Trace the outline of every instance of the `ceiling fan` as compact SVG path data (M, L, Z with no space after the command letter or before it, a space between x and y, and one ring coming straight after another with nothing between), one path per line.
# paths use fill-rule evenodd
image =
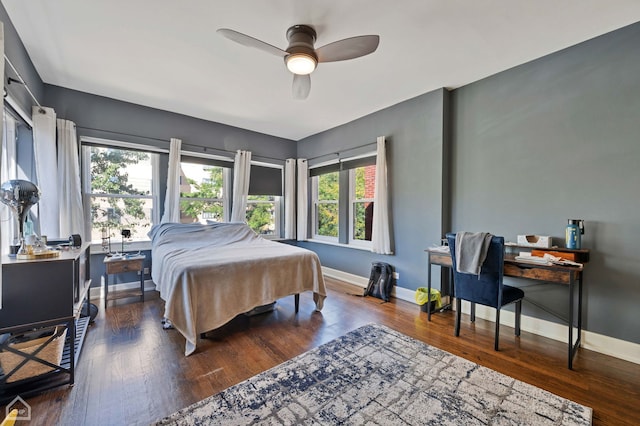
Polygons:
M287 30L286 36L289 43L288 47L284 50L242 33L226 28L217 29L218 33L227 38L244 46L253 47L271 54L282 57L288 69L294 74L292 87L294 99L306 99L309 95L311 84L310 75L315 69L318 63L325 62L332 62L352 59L367 55L374 52L378 48L379 40L379 35L363 35L340 40L315 49L316 32L310 25L294 25Z

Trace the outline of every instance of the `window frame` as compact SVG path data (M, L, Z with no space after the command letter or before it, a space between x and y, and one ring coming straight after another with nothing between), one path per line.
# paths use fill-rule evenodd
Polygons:
M160 154L169 152L152 146L121 141L81 136L80 141L81 156L82 196L85 224L85 236L91 236L93 232L93 224L91 214L91 199L96 198L130 198L151 200L150 227L160 222L160 187L159 183L160 169ZM110 149L133 150L151 154L151 195L96 193L91 192L91 155L90 151L92 147L100 147ZM128 249L132 249L147 245L150 240L147 236L129 242L124 245ZM102 247L101 241L90 239L92 246Z
M222 198L197 198L201 201L214 202L218 202L222 203L223 209L223 221L227 222L230 216L229 201L232 182L233 160L225 157L187 152L182 151L180 160L181 166L183 162L195 164L202 163L204 166L219 167L223 169L223 194ZM179 200L180 204L183 201L193 199L193 198L180 196Z
M311 195L310 199L311 209L311 240L349 247L371 250L373 246L371 241L353 239L355 214L354 207L357 202L374 202L373 198L355 199L355 169L363 166L375 164L376 160L376 151L369 151L359 155L314 165L309 167L310 175ZM338 204L338 237L323 236L317 233L318 227L318 205L328 202ZM337 201L318 201L318 177L324 174L338 172L339 189ZM341 186L345 184L346 190Z
M273 201L261 200L251 200L252 195L249 195L247 199L247 209L250 204L274 204L274 230L273 234L261 234L254 230L257 233L262 237L266 239L281 239L281 212L282 196L273 195L274 199ZM258 197L263 196L271 196L269 195L254 195ZM245 213L245 220L247 219Z
M18 128L21 118L16 118L13 112L5 105L3 112L3 123L0 143L2 146L1 150L2 158L0 166L2 169L2 182L12 179L18 179L18 140ZM15 214L8 205L3 204L0 208L2 222L0 226L2 235L0 253L4 255L9 253L9 247L17 241L18 233L18 226ZM12 138L5 140L6 136L10 136ZM11 128L8 127L11 123Z
M340 180L339 171L330 171L330 172L318 175L311 176L312 194L312 239L336 243L339 243L340 229L340 190L338 190L338 198L335 200L318 200L319 192L319 180L321 175L332 173L338 173L338 185L340 185ZM334 237L333 236L323 235L318 233L319 223L319 204L336 205L338 212L338 221L337 225L338 229L338 235Z
M349 177L349 229L349 233L348 238L349 244L366 248L372 248L372 241L368 240L359 240L354 238L356 214L355 211L355 205L361 203L374 202L374 197L360 199L356 198L356 169L360 167L367 167L365 166L359 166L357 167L348 169Z
M260 234L254 230L257 233L262 237L266 239L276 240L282 238L283 227L282 225L284 196L275 194L252 194L248 194L247 201L247 209L250 204L268 203L274 205L274 234ZM269 163L258 161L251 161L251 166L256 166L266 168L279 169L281 178L280 181L281 194L283 193L284 185L284 165ZM249 200L250 196L270 196L274 197L274 201L258 200ZM248 208L245 212L245 220L248 225L247 214Z

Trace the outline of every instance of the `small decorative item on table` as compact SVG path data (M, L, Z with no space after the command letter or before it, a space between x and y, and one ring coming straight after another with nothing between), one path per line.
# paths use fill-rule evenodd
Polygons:
M122 229L121 232L122 240L122 244L121 248L122 248L121 252L124 253L124 249L125 239L127 239L131 238L131 230L127 229Z

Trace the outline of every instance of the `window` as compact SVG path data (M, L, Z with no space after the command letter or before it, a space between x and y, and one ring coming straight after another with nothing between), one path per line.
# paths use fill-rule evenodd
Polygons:
M153 183L159 157L157 153L115 146L103 146L83 145L83 169L86 201L90 206L89 212L90 216L89 221L91 228L91 242L102 242L103 229L112 237L119 238L121 229L129 229L133 240L147 240L147 234L154 222L153 214L157 209Z
M17 127L19 123L10 112L4 109L3 114L4 123L2 137L0 172L0 184L17 177ZM3 204L0 207L1 216L0 229L2 235L1 244L2 242L1 251L4 254L9 252L9 245L16 245L18 242L18 230L15 212L7 205Z
M279 226L280 221L279 214L280 197L268 195L249 195L247 200L246 219L248 225L257 233L265 236L280 237Z
M310 169L312 197L313 239L332 241L339 243L367 247L371 247L375 182L375 155L367 154L365 156L344 160L340 162L316 167Z
M339 172L330 172L313 177L312 184L313 198L314 202L313 215L314 219L313 230L314 238L338 240L339 230Z
M33 159L33 124L31 118L31 113L26 113L10 94L5 93L3 113L4 124L0 133L2 148L2 152L0 164L0 184L12 179L23 179L38 184L35 174L35 165ZM18 235L19 231L17 215L14 210L7 205L0 203L0 233L2 234L0 252L9 253L9 246L19 244ZM38 216L39 206L37 203L28 213L24 227L25 235L39 230Z
M208 164L207 159L187 159L183 157L181 164L180 187L180 214L182 223L190 223L197 222L204 223L208 220L222 222L226 220L225 198L230 168Z
M363 241L371 241L372 232L375 183L375 177L376 165L368 165L349 170L350 190L351 199L350 202L351 206L350 211L351 215L350 226L350 242L355 243Z
M283 167L260 163L263 165L252 164L251 168L246 211L246 221L250 228L260 235L269 238L277 238L281 236L280 231L283 177Z

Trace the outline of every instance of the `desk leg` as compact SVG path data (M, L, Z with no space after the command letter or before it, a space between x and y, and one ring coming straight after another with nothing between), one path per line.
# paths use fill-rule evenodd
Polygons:
M453 300L455 292L454 274L453 267L449 267L449 276L448 297L448 302L450 307L453 307Z
M581 272L578 278L578 316L577 320L578 330L578 346L581 342L582 319L582 299L583 283L582 274Z
M140 284L141 298L141 302L144 302L144 269L140 271Z
M427 302L427 311L428 321L431 321L431 303L430 299L431 289L432 266L430 258L430 256L428 253L428 284L427 293L428 297Z
M109 275L105 273L104 276L104 292L103 290L104 296L104 307L105 311L107 309L108 293L109 284L108 279L109 281Z
M570 309L569 316L569 330L568 353L568 368L572 370L573 359L581 343L582 313L582 305L581 301L582 297L582 277L575 278L573 273L570 278L570 301L569 305ZM575 344L573 338L574 316L575 306L574 297L576 280L578 285L578 291L577 328L577 335Z

